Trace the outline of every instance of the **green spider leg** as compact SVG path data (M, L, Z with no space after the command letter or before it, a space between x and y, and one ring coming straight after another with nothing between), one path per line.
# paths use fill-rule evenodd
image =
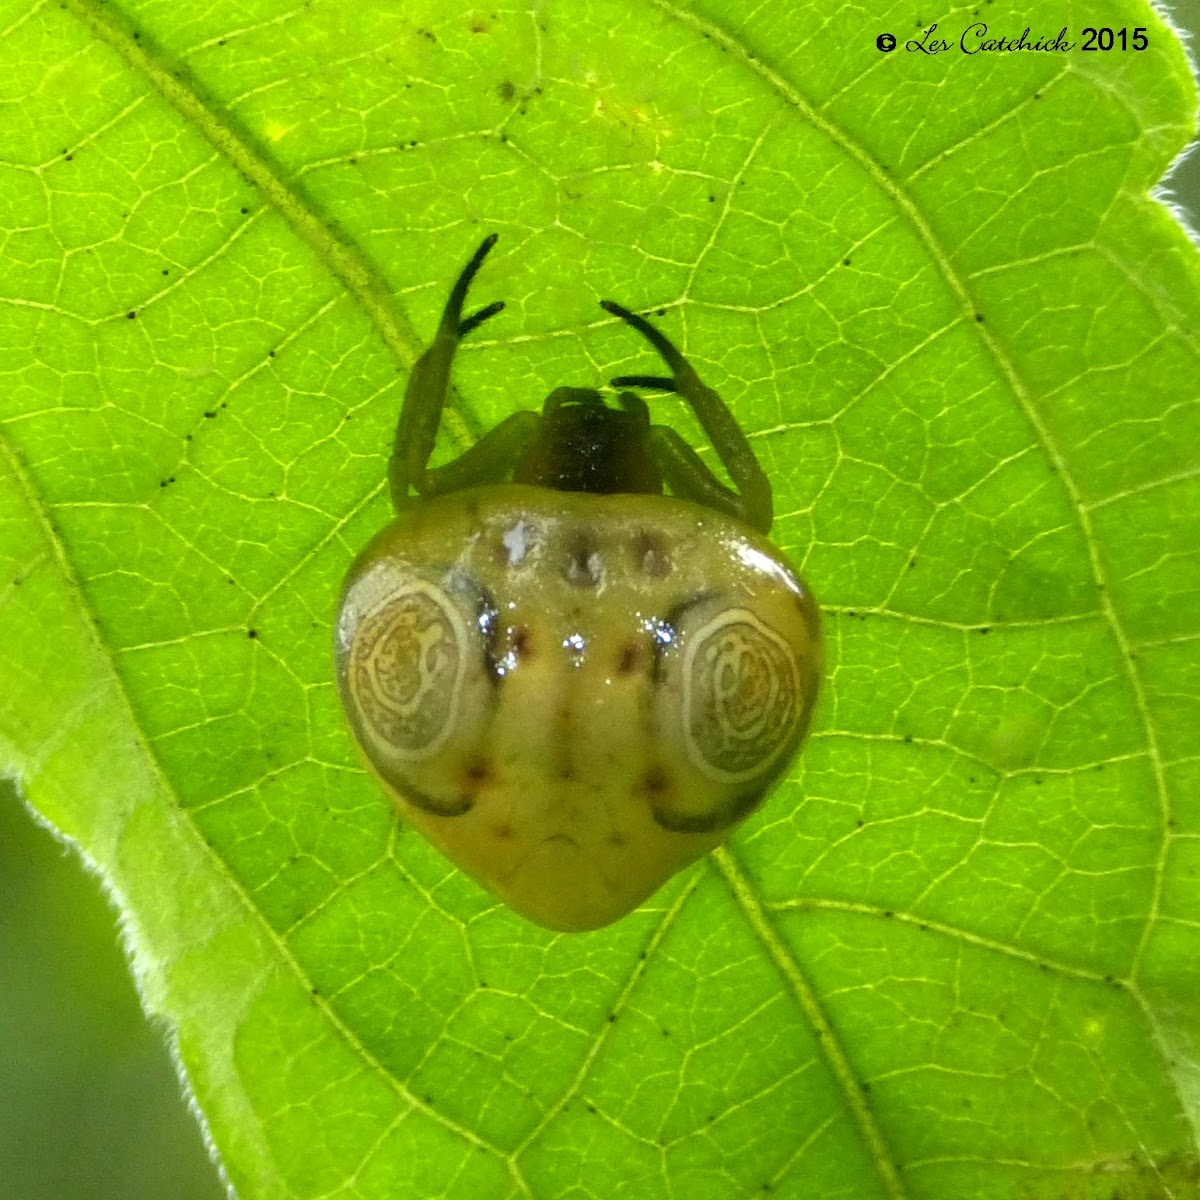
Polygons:
M410 490L426 497L502 480L521 451L535 436L539 421L537 414L525 410L509 416L453 461L433 470L428 467L441 417L448 398L453 358L462 338L505 308L504 301L495 301L465 318L461 314L471 283L497 239L496 233L486 237L456 280L433 341L412 367L398 423L388 471L390 489L397 511L411 504Z
M773 502L770 484L740 426L718 392L706 386L675 345L650 322L611 300L600 301L602 307L634 328L652 344L674 374L670 378L644 375L619 376L610 381L614 387L649 387L676 393L687 402L703 428L735 486L736 491L724 486L679 433L669 427L656 425L651 430L651 447L664 477L674 493L733 516L761 532L768 533L773 521Z

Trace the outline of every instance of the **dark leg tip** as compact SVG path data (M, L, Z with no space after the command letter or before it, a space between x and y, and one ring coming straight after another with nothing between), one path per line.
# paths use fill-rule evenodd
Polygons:
M678 391L677 386L673 379L666 377L643 375L629 375L616 377L609 381L614 388L631 387L650 388L672 392Z
M609 313L622 319L628 321L636 316L632 312L616 302L606 299L602 299L599 303L602 308Z
M613 301L605 299L599 302L604 310L621 319L644 336L660 354L672 370L678 373L685 365L685 361L680 353L666 336L645 318Z
M472 328L487 317L478 314L464 322L460 322L460 315L470 286L488 253L496 243L499 235L492 233L484 239L460 274L452 289L443 314L443 329L457 330L457 335L461 338L464 325ZM489 316L494 314L488 311Z
M461 321L458 327L458 338L462 338L483 323L503 310L506 302L496 301L487 306Z
M486 257L498 240L498 234L493 233L486 236L473 255L462 274L466 278L470 280L478 270Z

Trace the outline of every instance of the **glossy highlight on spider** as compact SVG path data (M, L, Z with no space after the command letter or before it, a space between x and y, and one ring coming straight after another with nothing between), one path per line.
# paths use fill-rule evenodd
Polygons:
M541 414L516 411L456 460L438 468L428 466L460 338L503 309L497 302L463 318L470 283L497 239L485 240L455 283L433 343L413 366L388 474L397 516L356 558L343 587L334 637L338 684L349 724L369 765L405 818L460 867L524 917L555 930L595 929L628 914L676 872L724 840L783 774L808 731L823 666L819 614L808 588L767 537L772 518L770 487L747 441L723 402L656 326L612 301L601 304L651 343L672 374L617 377L616 408L595 389L560 386L547 397ZM721 483L675 430L651 423L648 406L632 387L674 392L692 407L735 487Z

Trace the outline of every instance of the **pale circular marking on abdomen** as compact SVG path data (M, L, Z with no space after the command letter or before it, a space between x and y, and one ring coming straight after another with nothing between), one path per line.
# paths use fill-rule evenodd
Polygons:
M351 651L350 673L354 694L366 724L397 756L417 760L427 758L437 752L454 729L466 665L468 633L454 601L433 583L416 579L393 592L361 620Z
M793 651L786 641L747 608L730 608L721 612L689 636L683 666L683 726L687 748L695 764L711 776L729 782L747 780L763 772L788 742L801 705L800 679Z

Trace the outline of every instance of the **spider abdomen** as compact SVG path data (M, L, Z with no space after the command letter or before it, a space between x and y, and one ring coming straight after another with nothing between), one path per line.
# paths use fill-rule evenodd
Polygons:
M593 495L512 484L474 488L423 500L398 516L359 556L343 589L336 634L337 674L347 715L367 759L408 819L455 862L523 915L553 929L594 929L630 911L676 871L723 840L753 809L790 760L809 723L823 665L818 610L803 583L768 540L734 519L686 500L654 495Z

